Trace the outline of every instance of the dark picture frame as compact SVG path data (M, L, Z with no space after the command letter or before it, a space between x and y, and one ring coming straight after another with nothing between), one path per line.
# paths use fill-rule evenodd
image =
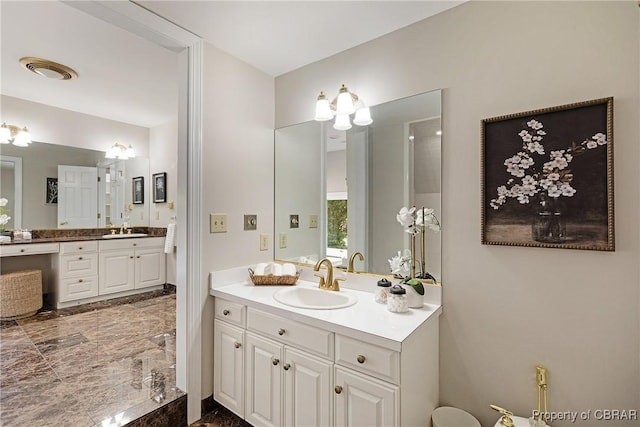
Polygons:
M45 199L45 204L58 204L58 178L48 177L46 178Z
M482 120L481 177L482 206L481 233L481 244L609 251L615 251L613 164L613 98L609 97L486 119Z
M164 203L167 201L166 172L159 173L153 174L153 199L154 203Z
M143 175L138 177L132 177L132 194L133 204L144 204L144 179Z

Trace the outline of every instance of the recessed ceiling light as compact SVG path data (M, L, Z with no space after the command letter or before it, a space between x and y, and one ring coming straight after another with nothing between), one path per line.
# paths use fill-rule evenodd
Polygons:
M59 80L69 80L77 78L78 76L77 72L66 66L55 62L40 58L34 57L24 57L19 60L21 65L30 71L47 78Z

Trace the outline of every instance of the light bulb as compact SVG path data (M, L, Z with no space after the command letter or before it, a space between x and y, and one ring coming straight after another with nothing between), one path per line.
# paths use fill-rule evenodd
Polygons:
M325 94L321 91L318 97L316 105L315 120L318 121L325 121L329 120L333 118L333 113L331 110L330 104Z
M347 130L351 129L352 126L350 122L349 115L347 114L337 114L336 117L335 122L333 128L337 130Z
M340 87L338 98L337 96L336 114L351 114L355 112L355 108L352 97L351 93L349 93L347 88L344 84Z
M31 142L31 137L29 132L27 128L25 126L23 129L19 131L15 138L13 142L13 145L21 147L27 147Z

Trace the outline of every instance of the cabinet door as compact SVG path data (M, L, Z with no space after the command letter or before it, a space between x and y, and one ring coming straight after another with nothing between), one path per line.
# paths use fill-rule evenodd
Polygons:
M244 402L243 398L244 392L244 331L241 329L216 320L214 330L214 399L241 417L244 417Z
M399 426L399 388L394 385L335 366L334 392L335 422L336 427L348 426L377 427L386 427Z
M293 427L320 426L329 427L333 425L331 414L332 384L332 363L299 351L286 347L283 367L284 373L284 425Z
M256 427L269 426L280 426L282 422L281 409L282 400L281 396L282 390L282 344L260 337L247 331L245 343L245 364L246 368L245 385L245 420Z
M108 294L118 292L134 289L134 282L135 278L134 271L135 266L133 249L126 250L121 250L100 252L99 257L99 291L100 295Z
M149 249L136 249L135 252L135 289L165 284L166 271L165 268L165 256L163 249L155 248Z

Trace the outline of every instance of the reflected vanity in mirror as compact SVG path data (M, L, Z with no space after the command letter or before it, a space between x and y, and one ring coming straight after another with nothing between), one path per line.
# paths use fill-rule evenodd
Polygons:
M441 205L441 91L437 90L370 107L373 124L344 131L333 130L332 123L312 121L277 129L275 133L275 240L275 259L311 264L327 256L336 267L347 268L351 263L355 271L390 275L389 259L411 246L409 236L395 218L402 206L432 208L440 219ZM441 265L441 233L426 230L426 270L440 281ZM290 215L298 215L298 227L291 227Z
M2 178L0 185L0 195L8 200L7 210L13 214L7 229L23 228L32 229L89 228L106 227L111 224L119 226L126 222L129 226L149 226L149 203L133 203L133 177L149 176L149 162L147 158L138 157L125 160L105 159L105 152L101 151L38 142L34 142L28 147L16 147L4 144L0 158Z

